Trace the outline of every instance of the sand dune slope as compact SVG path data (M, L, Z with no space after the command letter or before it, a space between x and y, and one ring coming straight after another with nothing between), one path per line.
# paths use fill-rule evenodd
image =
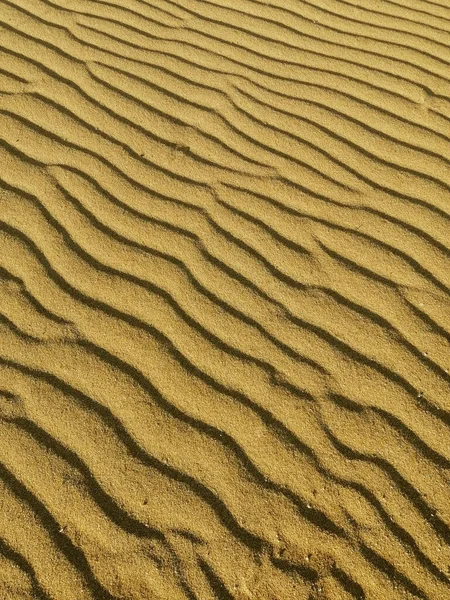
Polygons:
M0 0L0 599L81 600L257 600L450 599L450 3L439 0Z

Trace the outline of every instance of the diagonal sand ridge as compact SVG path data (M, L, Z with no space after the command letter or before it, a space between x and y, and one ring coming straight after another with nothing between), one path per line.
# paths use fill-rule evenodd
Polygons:
M441 0L0 0L0 599L79 600L348 600L450 599L450 5Z

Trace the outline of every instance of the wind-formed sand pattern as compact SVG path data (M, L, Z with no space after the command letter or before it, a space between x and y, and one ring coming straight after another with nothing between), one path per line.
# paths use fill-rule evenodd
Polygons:
M446 0L0 0L0 599L5 600L382 600L450 598L450 2Z

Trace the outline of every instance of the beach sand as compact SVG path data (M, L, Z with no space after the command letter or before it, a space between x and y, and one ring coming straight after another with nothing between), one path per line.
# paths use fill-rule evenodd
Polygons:
M0 600L45 600L444 600L450 597L450 3L446 0L0 0Z

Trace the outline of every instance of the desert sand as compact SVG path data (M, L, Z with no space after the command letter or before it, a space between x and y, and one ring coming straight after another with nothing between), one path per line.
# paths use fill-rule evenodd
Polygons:
M0 600L446 600L450 596L450 0L0 0Z

